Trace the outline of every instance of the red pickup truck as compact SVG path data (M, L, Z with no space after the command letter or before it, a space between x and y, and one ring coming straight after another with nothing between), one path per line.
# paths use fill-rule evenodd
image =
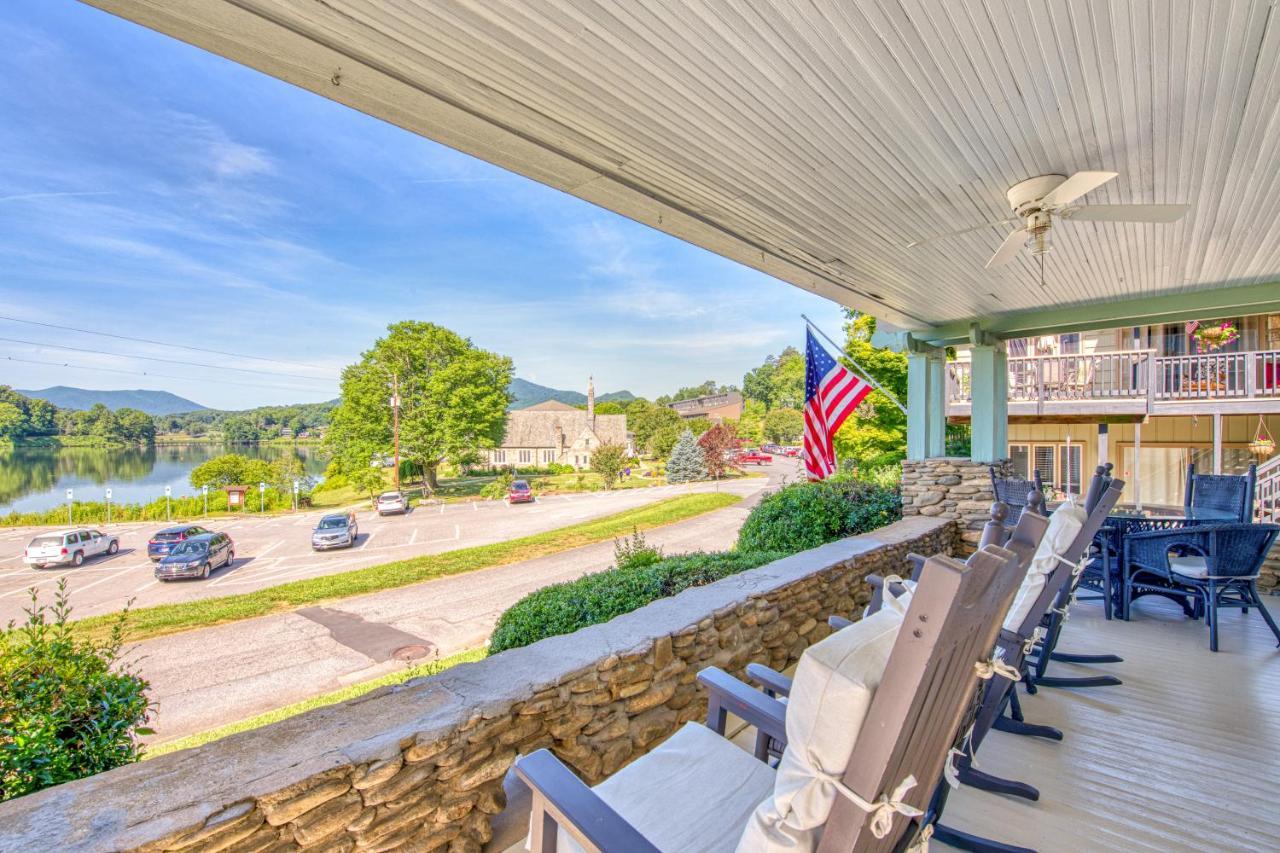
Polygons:
M763 452L754 450L745 450L738 453L735 460L738 465L753 464L760 465L771 464L773 460L772 456Z

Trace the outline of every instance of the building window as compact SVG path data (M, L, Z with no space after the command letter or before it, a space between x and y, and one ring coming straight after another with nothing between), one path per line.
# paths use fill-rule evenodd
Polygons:
M550 463L554 461L554 451L550 450L543 450L543 462Z
M1057 483L1057 488L1064 493L1078 495L1084 493L1081 482L1082 474L1082 461L1083 445L1073 443L1069 446L1065 445L1058 448L1059 464Z
M1030 461L1030 446L1025 444L1009 444L1009 454L1012 465L1012 478L1031 480Z
M1080 333L1067 333L1059 336L1058 347L1059 354L1081 354L1081 337Z
M505 451L501 450L494 450L493 453L493 462L496 464L505 464Z
M528 463L532 461L532 451L528 450L519 450L519 461L522 463Z

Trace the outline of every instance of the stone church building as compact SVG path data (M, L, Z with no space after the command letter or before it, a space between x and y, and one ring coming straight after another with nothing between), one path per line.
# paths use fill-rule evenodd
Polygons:
M570 465L577 469L589 469L593 451L605 442L628 447L626 416L621 414L596 415L594 383L589 379L587 394L587 410L582 410L561 402L552 400L509 412L503 441L497 448L485 451L490 465L496 467L543 466L553 463Z

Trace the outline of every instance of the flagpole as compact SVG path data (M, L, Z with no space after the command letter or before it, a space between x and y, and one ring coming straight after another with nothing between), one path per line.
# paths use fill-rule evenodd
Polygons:
M901 410L903 414L907 416L907 409L894 395L889 392L859 363L845 352L843 348L833 340L809 318L803 312L800 316L805 320L806 324L832 345L838 352L863 374L863 378L888 398Z

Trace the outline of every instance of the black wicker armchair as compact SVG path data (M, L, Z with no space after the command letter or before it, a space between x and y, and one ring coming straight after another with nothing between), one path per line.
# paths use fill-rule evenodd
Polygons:
M995 467L989 469L995 501L1003 504L1010 509L1005 522L1006 529L1012 529L1028 504L1029 496L1032 492L1043 495L1043 485L1039 470L1033 470L1031 480L1016 478L1001 479L997 477Z
M1210 649L1218 651L1218 612L1220 608L1237 608L1247 613L1250 608L1257 608L1280 645L1280 631L1257 593L1256 582L1262 564L1280 529L1280 525L1234 523L1132 533L1124 539L1122 608L1124 618L1129 618L1131 604L1136 593L1150 592L1191 598L1197 614L1204 613L1210 632Z
M1237 522L1245 523L1252 520L1254 496L1257 472L1257 465L1250 465L1246 475L1227 475L1197 474L1194 464L1188 464L1184 496L1184 504L1186 508L1215 510L1232 513Z

